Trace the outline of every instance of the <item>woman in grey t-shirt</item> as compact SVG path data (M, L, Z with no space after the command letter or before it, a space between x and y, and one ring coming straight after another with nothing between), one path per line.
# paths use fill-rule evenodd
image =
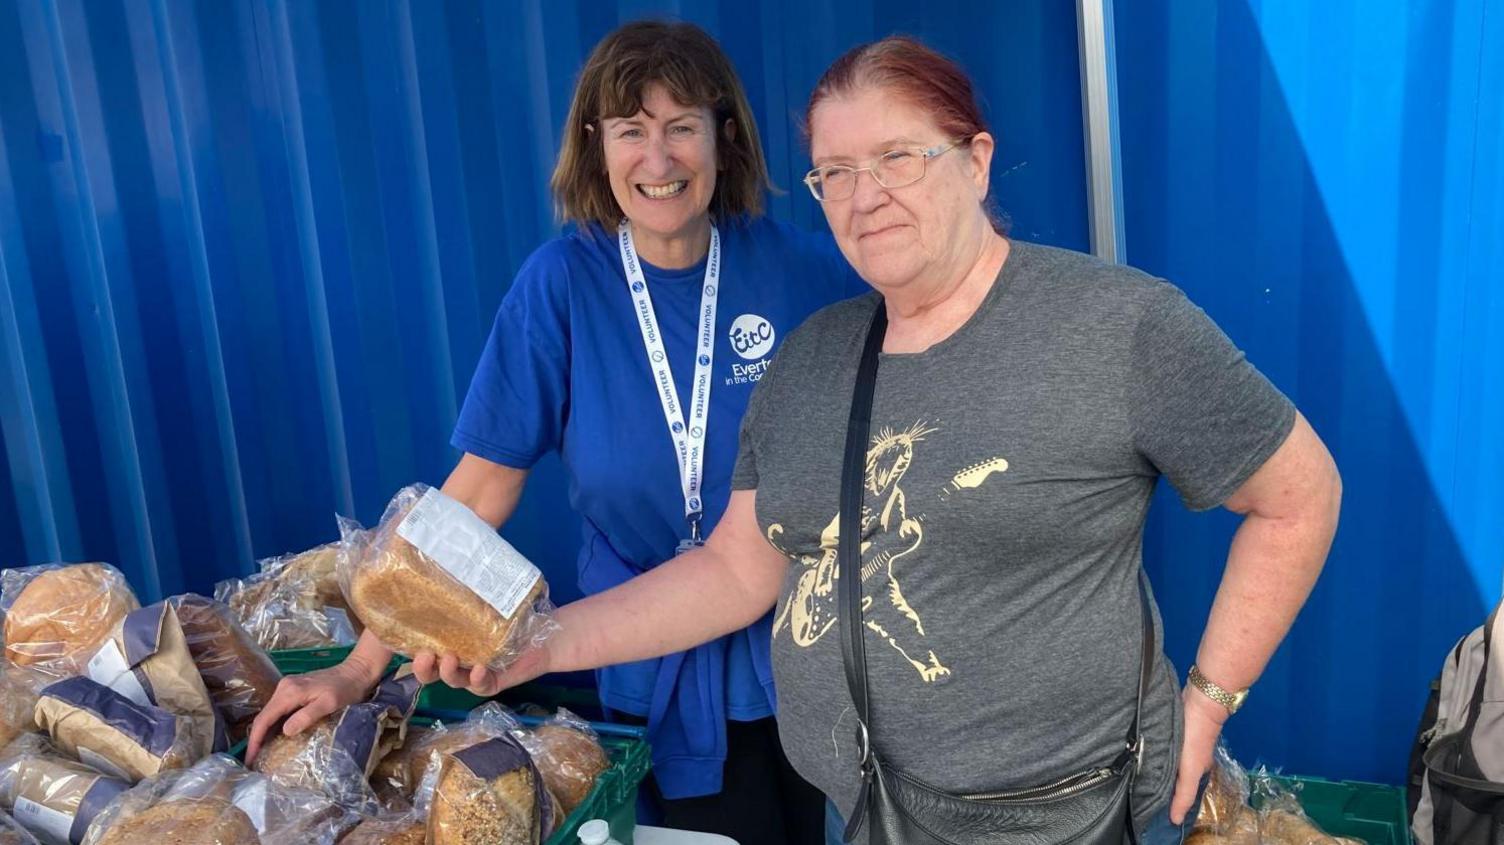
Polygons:
M1243 515L1186 689L1159 648L1142 718L1146 749L1132 804L1146 843L1176 841L1222 728L1283 638L1321 569L1336 527L1341 485L1332 459L1308 423L1201 311L1168 283L1084 255L1008 240L987 212L988 178L993 147L964 71L910 39L892 38L854 49L827 70L811 99L807 120L814 166L807 179L845 256L875 292L818 312L786 341L748 406L730 507L706 545L622 586L559 610L562 633L502 678L483 671L443 673L445 680L486 694L549 670L581 669L679 650L749 623L777 602L773 646L783 744L796 768L849 814L860 784L851 701L844 682L836 599L837 506L845 425L859 355L874 308L887 312L865 471L862 588L874 744L887 764L947 792L971 793L1039 784L1113 760L1132 720L1141 650L1139 580L1143 526L1154 484L1165 475L1191 508L1223 507ZM427 656L417 661L420 675L440 675Z

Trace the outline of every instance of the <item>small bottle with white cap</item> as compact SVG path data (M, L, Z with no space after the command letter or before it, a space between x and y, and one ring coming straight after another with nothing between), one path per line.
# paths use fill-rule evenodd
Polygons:
M593 819L582 824L577 831L581 845L621 845L618 841L611 837L608 823L601 819Z

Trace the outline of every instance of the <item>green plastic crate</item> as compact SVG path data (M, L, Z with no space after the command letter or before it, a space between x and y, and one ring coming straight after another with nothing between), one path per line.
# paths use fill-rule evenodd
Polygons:
M1324 831L1331 835L1356 838L1372 845L1412 845L1405 789L1401 787L1354 781L1332 781L1317 777L1294 776L1277 778L1295 791L1307 815Z
M268 652L281 674L300 674L334 666L343 661L352 650L353 646L336 646L332 647L276 650Z

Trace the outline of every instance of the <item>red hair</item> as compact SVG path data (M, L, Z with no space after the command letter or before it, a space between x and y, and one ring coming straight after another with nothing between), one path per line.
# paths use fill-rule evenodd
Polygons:
M981 132L989 131L976 100L972 83L965 71L953 60L908 36L891 36L881 40L854 47L839 58L825 71L812 92L805 115L805 133L807 138L815 108L825 99L864 87L880 88L926 113L949 138L966 140Z
M835 61L820 78L809 99L803 129L808 143L814 110L824 100L868 87L879 89L926 114L948 139L966 144L979 133L990 132L977 101L970 78L957 62L908 36L890 36L881 40L854 47ZM982 209L997 233L1007 235L1008 221L988 196L982 200Z

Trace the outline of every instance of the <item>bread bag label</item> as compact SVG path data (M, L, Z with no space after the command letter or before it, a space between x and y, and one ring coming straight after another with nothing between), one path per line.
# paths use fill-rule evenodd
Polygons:
M79 746L75 750L80 761L109 775L128 781L132 779L130 774L122 769L109 759L87 747Z
M431 487L397 527L397 534L487 602L505 618L510 619L541 577L541 571L501 538L494 529L467 507Z
M70 845L69 834L74 818L68 814L48 807L24 797L17 797L14 806L14 817L46 845Z
M114 640L109 638L89 661L86 668L87 676L100 684L110 688L138 705L145 706L153 704L146 690Z

